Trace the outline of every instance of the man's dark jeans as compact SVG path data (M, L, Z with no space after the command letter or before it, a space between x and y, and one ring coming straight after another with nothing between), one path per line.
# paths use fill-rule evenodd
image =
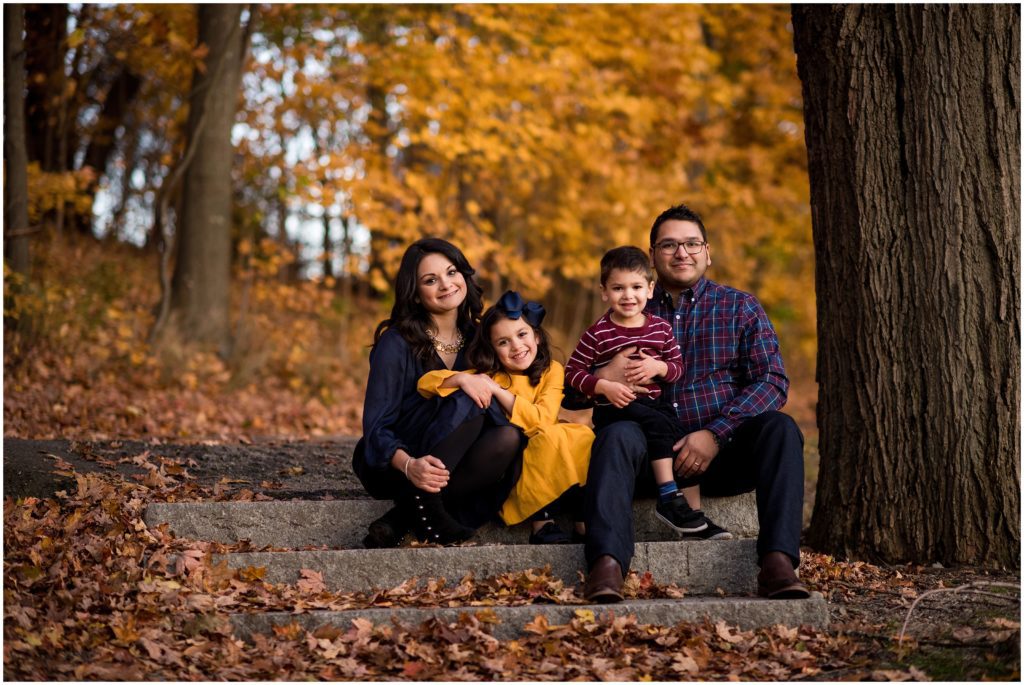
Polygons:
M755 489L760 529L757 544L758 561L771 551L782 551L798 566L803 503L803 436L795 422L783 413L770 411L743 422L720 451L700 480L701 495L718 496L738 495ZM656 492L643 433L637 423L617 422L598 431L592 449L585 494L585 519L587 530L585 553L588 569L601 555L612 555L626 573L634 553L635 532L632 510L633 495L654 496Z

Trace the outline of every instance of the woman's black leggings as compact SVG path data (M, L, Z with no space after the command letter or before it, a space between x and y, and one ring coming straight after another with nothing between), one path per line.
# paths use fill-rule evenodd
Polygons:
M516 427L510 425L500 426L490 425L485 416L481 415L463 423L433 449L432 454L443 462L450 472L449 483L445 489L446 497L468 495L498 483L506 474L519 453L522 435Z

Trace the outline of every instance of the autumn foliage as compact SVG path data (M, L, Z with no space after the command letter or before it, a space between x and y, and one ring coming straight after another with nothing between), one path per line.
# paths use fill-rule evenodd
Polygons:
M27 437L69 435L243 436L249 433L309 434L356 431L368 332L388 312L391 282L404 246L425 234L441 235L464 247L491 299L510 286L546 303L555 344L567 350L602 307L596 292L597 261L605 249L624 242L644 246L652 218L668 205L684 200L704 214L714 254L713 278L759 295L778 329L795 390L791 410L812 427L815 332L813 265L801 104L787 6L649 5L258 5L245 19L252 34L232 137L234 149L230 355L192 349L188 330L175 330L151 345L162 237L153 214L184 151L191 74L206 65L207 46L197 45L195 8L186 5L32 6L25 15L29 43L27 112L29 213L34 271L28 289L5 301L6 434ZM187 198L178 190L168 195L168 234L173 257L174 222ZM9 328L17 317L35 324L28 332ZM80 236L103 236L103 244L84 244Z
M350 338L338 330L341 304L333 291L316 281L281 281L275 274L291 258L272 243L254 247L238 270L237 341L237 354L227 360L177 339L155 347L147 341L158 294L149 263L131 246L77 241L50 245L39 270L38 289L20 297L17 307L34 312L37 325L31 336L12 336L5 342L4 434L27 438L75 438L153 437L177 439L244 439L257 435L308 437L359 433L366 341L370 334L362 331ZM374 315L356 314L351 319L369 330Z

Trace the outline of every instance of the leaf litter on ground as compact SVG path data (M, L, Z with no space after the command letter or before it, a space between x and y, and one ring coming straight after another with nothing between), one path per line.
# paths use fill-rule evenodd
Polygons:
M341 610L375 607L479 607L542 604L583 604L578 585L571 587L544 568L480 578L409 580L393 588L364 593L331 592L318 572L305 568L294 585L267 583L263 567L232 569L213 555L253 549L248 540L229 545L175 538L164 525L151 528L142 521L147 503L196 499L252 499L250 490L208 489L192 483L184 464L142 453L135 460L148 469L140 480L96 473L78 474L58 458L56 467L75 477L75 490L50 499L5 499L4 664L7 678L31 680L354 679L379 680L781 680L826 678L832 672L846 679L922 680L927 676L914 665L878 662L879 642L891 637L889 626L860 624L861 631L777 626L745 631L719 621L662 626L641 624L632 616L613 616L581 607L566 625L551 625L539 614L518 640L500 641L491 635L494 613L463 614L451 624L433 618L419 625L375 625L357 618L348 629L325 626L309 632L294 622L244 642L233 633L230 612ZM837 602L853 602L876 591L905 604L921 593L919 568L910 573L808 553L802 572L805 581ZM625 593L634 598L683 598L686 589L657 584L651 574L629 573ZM1019 641L1019 621L989 619L989 637Z

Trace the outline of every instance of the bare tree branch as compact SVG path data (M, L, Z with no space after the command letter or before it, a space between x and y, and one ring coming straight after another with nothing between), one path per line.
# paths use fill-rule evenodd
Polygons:
M927 591L921 594L913 603L908 611L902 626L897 642L902 643L908 623L914 610L923 599L928 596L943 593L973 593L991 596L996 593L981 592L977 588L988 587L1000 587L1014 589L1020 592L1020 585L1011 583L978 581L970 583L954 588L938 588ZM1019 597L996 595L1002 598L1019 601Z

